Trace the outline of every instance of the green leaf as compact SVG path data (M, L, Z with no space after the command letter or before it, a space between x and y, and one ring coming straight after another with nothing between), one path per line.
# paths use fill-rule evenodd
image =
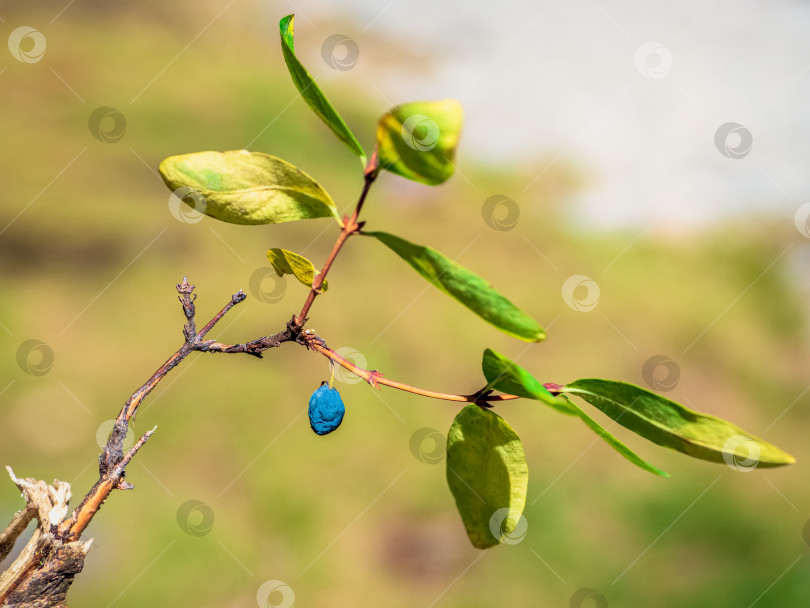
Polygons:
M366 164L366 156L362 147L343 119L326 98L307 70L296 57L294 49L294 15L290 14L283 18L279 24L281 39L281 45L284 58L293 82L302 97L310 107L333 132L340 139L359 157L364 165Z
M522 514L525 506L528 481L528 470L522 443L512 428L499 415L472 404L462 409L451 425L447 439L447 479L469 538L476 548L485 549L503 542L511 545L521 541L526 531L526 522Z
M724 462L735 468L774 467L794 463L794 458L775 446L720 418L695 412L661 396L631 384L599 379L581 379L566 385L563 389L566 393L577 395L622 425L654 443L677 450L696 458L714 462Z
M480 317L505 333L529 342L539 342L546 338L545 333L539 324L502 295L481 277L456 263L431 248L417 245L386 232L365 232L366 235L375 237L402 258L423 277L439 289L454 298Z
M585 424L614 449L632 463L645 470L654 474L665 477L670 477L667 473L647 462L640 457L622 442L610 433L575 404L571 401L566 396L562 396L574 410L576 414L582 419Z
M396 106L380 118L377 129L378 152L380 167L410 180L431 185L441 184L453 174L455 152L459 141L463 120L463 109L457 100L449 99L440 101L413 102Z
M555 396L528 372L507 358L488 348L484 353L482 364L483 371L488 383L487 388L493 388L502 392L527 398L538 400L565 414L575 415L582 419L585 424L624 457L641 468L657 475L668 476L665 472L646 462L592 419L574 403L564 395Z
M177 193L186 203L190 193L205 198L190 204L207 215L229 223L240 224L256 224L277 223L330 216L338 218L336 206L325 190L309 176L296 167L274 156L241 150L222 152L208 151L169 157L160 164L159 171L166 185L174 191L184 189Z
M494 389L504 393L537 400L565 414L576 415L576 405L572 408L565 399L554 395L541 383L524 369L500 354L490 349L485 349L481 367L488 383L485 390Z
M268 258L279 277L288 274L295 276L303 285L311 287L316 271L311 261L300 255L287 250L276 248L271 248L267 253ZM328 288L328 284L324 279L321 289L324 293Z

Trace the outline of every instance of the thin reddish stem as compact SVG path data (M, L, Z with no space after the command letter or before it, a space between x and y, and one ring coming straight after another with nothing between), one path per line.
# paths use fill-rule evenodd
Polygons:
M303 326L316 297L322 293L321 288L326 277L335 259L348 238L362 229L362 224L357 221L370 189L378 174L378 156L376 147L364 170L364 186L351 216L343 218L342 230L320 272L314 277L310 291L300 312L295 319L295 325L299 328Z
M307 343L310 348L322 354L342 367L353 373L377 389L378 385L383 385L410 393L441 400L470 403L495 402L519 399L519 396L506 394L496 395L468 395L452 394L428 390L385 378L381 373L375 370L366 370L357 366L344 358L326 346L319 338L311 334L307 338Z

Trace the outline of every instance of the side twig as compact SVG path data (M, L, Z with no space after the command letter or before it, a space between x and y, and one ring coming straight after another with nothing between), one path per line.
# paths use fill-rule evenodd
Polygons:
M349 361L328 347L324 340L312 333L304 333L306 345L311 349L325 356L339 365L361 378L376 389L381 385L430 398L455 402L460 402L486 404L517 399L522 397L508 394L491 395L487 392L480 392L469 395L452 394L427 390L385 378L383 374L376 370L365 370Z

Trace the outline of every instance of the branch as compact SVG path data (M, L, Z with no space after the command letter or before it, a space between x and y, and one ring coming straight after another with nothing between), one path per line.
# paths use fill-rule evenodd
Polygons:
M367 164L364 173L364 186L351 216L343 218L342 230L320 272L313 279L310 291L300 312L294 319L294 326L300 330L306 321L310 309L316 297L322 293L321 287L334 261L344 244L350 236L359 232L365 222L357 222L358 218L371 187L378 174L378 152L376 147Z
M32 503L28 503L25 508L19 511L13 516L12 520L6 528L0 535L0 561L4 560L11 551L17 539L24 531L37 514L37 508Z
M366 370L357 366L330 349L322 339L311 332L305 332L303 336L307 346L311 349L320 353L349 371L361 378L376 389L381 385L430 398L456 402L475 403L486 405L496 402L519 399L519 396L507 394L494 395L488 394L492 391L482 391L469 395L452 394L433 391L412 386L385 378L382 373L376 370Z
M146 432L125 455L123 445L130 423L142 402L165 376L193 351L230 352L245 352L258 356L262 350L275 346L292 338L288 330L274 336L259 339L245 345L228 347L212 340L202 340L205 336L228 311L246 298L246 294L240 290L232 296L229 302L197 333L194 287L185 276L183 282L175 286L187 321L183 328L184 343L127 401L117 417L107 442L99 457L99 479L70 517L59 525L58 532L60 538L70 541L77 540L111 492L115 489L130 489L134 487L124 480L126 466L155 430Z
M40 608L63 607L66 593L76 574L81 571L91 542L65 542L54 534L57 526L65 518L71 493L69 484L57 480L51 485L29 478L17 478L10 467L6 467L12 480L21 492L26 502L26 508L17 514L12 523L0 536L5 547L11 548L28 523L35 517L38 521L37 529L11 565L0 576L0 606L35 606Z
M132 489L134 486L124 480L124 469L138 451L153 434L156 427L143 435L111 470L105 471L74 512L72 517L61 524L58 529L61 537L70 542L79 540L82 533L113 489Z
M184 343L127 401L117 416L113 429L99 457L99 478L67 520L70 486L64 482L54 482L53 486L31 479L17 479L9 468L9 473L26 498L26 507L15 515L6 529L0 532L0 559L6 556L32 519L38 519L37 530L10 567L0 575L0 605L31 606L64 608L64 598L75 576L81 571L92 541L80 542L81 535L112 491L116 489L132 489L132 485L125 480L125 469L135 455L151 436L155 429L148 431L124 454L123 445L130 423L144 399L166 375L193 351L207 352L244 353L259 357L263 351L289 341L302 342L300 330L294 326L293 319L282 332L237 345L226 345L214 340L204 340L205 336L228 311L247 297L241 290L198 332L196 328L193 287L184 276L183 282L176 286L186 319L183 329Z
M202 342L194 349L203 352L238 353L248 354L262 359L262 353L267 349L280 346L282 343L296 340L296 334L291 326L291 322L286 330L273 335L259 338L242 344L230 345L214 341Z

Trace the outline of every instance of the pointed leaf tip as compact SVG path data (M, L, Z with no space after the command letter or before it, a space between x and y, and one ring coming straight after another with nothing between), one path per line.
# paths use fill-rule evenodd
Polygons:
M361 145L338 112L327 99L308 71L298 59L294 50L294 15L290 14L281 19L279 24L282 52L291 77L294 84L304 100L315 113L350 150L360 158L362 163L366 165L366 155Z
M484 320L507 334L528 342L539 342L546 338L545 332L537 322L502 295L480 276L454 262L434 249L414 244L394 235L383 232L364 232L363 234L376 238L409 264L420 275L440 290L454 298Z
M582 379L568 384L563 388L566 393L580 397L622 425L653 443L679 451L698 459L727 464L738 470L750 470L756 467L775 467L795 463L794 457L768 442L753 435L733 424L717 417L693 411L675 402L642 388L628 383L599 379Z

